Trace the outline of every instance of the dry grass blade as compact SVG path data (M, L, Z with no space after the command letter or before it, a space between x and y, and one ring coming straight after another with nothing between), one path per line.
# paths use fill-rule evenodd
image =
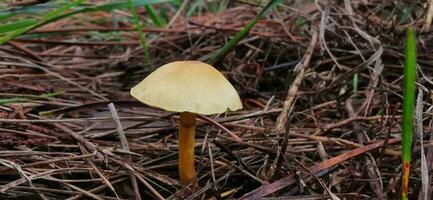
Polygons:
M421 168L421 181L422 185L419 196L418 200L428 200L428 192L430 183L429 182L429 171L427 167L427 163L425 154L424 152L423 119L422 115L423 111L423 93L422 89L418 89L418 95L416 100L415 117L416 121L415 132L418 136L420 144L420 158Z
M120 199L120 198L117 193L115 189L110 182L98 168L91 160L88 160L88 161L92 167L96 172L103 182L105 184L106 184L109 189L115 194L116 198Z
M423 27L424 30L428 30L430 28L433 18L433 0L428 0L428 7L427 14L425 19L425 23Z

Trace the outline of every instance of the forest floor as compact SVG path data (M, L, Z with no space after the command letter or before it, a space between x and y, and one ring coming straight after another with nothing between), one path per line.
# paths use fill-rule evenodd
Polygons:
M35 29L0 46L0 199L162 199L399 199L401 191L401 126L405 37L405 30L412 25L416 33L418 53L417 68L418 124L414 137L410 179L410 199L431 195L433 150L433 89L433 29L428 26L428 6L432 6L433 2L381 1L330 1L320 0L310 3L283 3L261 18L247 36L234 49L214 65L237 88L245 109L220 115L208 116L210 121L198 121L195 154L196 158L197 182L192 186L185 187L180 183L177 168L178 151L177 128L178 115L145 106L131 97L129 90L157 67L175 60L200 60L205 61L256 16L263 6L258 2L225 1L224 8L217 11L198 7L201 11L188 17L180 7L177 13L164 4L173 23L164 27L144 26L151 64L145 64L143 47L131 21L121 19L132 17L128 11L84 13L56 21ZM108 110L108 103L114 103L118 117ZM148 20L146 9L138 9L139 16ZM421 170L422 152L427 164L427 170ZM228 132L238 135L243 142L235 141ZM122 144L119 138L122 134L126 136L127 144ZM430 182L424 183L425 177L430 177Z

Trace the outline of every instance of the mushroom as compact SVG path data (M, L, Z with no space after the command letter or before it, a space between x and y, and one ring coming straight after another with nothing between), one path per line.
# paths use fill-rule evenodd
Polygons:
M194 153L196 114L209 115L222 113L242 109L242 104L239 96L236 90L224 76L220 72L210 65L199 61L176 61L164 65L160 67L131 89L130 93L134 98L147 105L169 111L180 113L178 143L179 153L179 162L178 166L181 183L187 186L195 180L196 174L194 164Z

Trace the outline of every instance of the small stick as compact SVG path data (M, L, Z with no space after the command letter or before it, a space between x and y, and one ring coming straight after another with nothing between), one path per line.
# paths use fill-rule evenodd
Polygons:
M34 58L40 61L43 61L43 58L39 56L31 50L23 46L22 47L19 43L12 41L10 41L7 43L16 48L17 48L17 49L22 51Z
M310 60L317 42L318 35L317 31L313 30L314 31L312 37L311 42L307 49L302 61L298 63L297 67L300 67L299 71L295 79L289 89L286 99L283 104L283 108L280 114L277 119L275 130L276 134L284 133L284 137L281 146L280 151L280 155L276 158L275 162L275 167L276 171L272 172L272 177L277 172L282 164L282 160L284 157L285 152L287 148L287 142L289 138L289 131L287 127L288 118L289 110L291 110L297 93L305 74L307 67L309 66Z
M279 116L278 115L275 131L278 133L282 133L286 130L286 126L288 118L289 110L291 110L294 101L298 90L304 76L307 68L310 62L311 57L317 41L317 31L314 31L313 33L311 42L304 56L304 57L303 61L299 62L298 66L296 67L300 66L300 69L295 79L289 89L288 92L286 99L283 104L283 108Z
M209 144L208 149L209 157L211 169L211 175L215 191L218 191L216 180L215 174L214 163L212 151L211 147Z
M129 152L129 148L127 140L122 126L119 119L118 114L115 107L113 103L109 103L111 104L108 104L108 107L112 116L114 123L115 121L116 128L119 134L119 138L121 143L122 149ZM131 171L130 170L131 183L134 189L135 199L137 200L141 200L141 196L139 191L137 181L135 176L133 172ZM131 156L129 155L127 155L127 162L130 163L131 161Z

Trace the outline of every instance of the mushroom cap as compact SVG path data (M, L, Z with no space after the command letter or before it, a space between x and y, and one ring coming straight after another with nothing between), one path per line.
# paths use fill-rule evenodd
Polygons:
M206 115L222 113L242 109L242 104L239 96L236 90L224 76L220 72L210 65L199 61L176 61L163 65L149 75L137 85L132 88L130 92L133 97L145 104L169 111L180 112L188 112L202 114Z

